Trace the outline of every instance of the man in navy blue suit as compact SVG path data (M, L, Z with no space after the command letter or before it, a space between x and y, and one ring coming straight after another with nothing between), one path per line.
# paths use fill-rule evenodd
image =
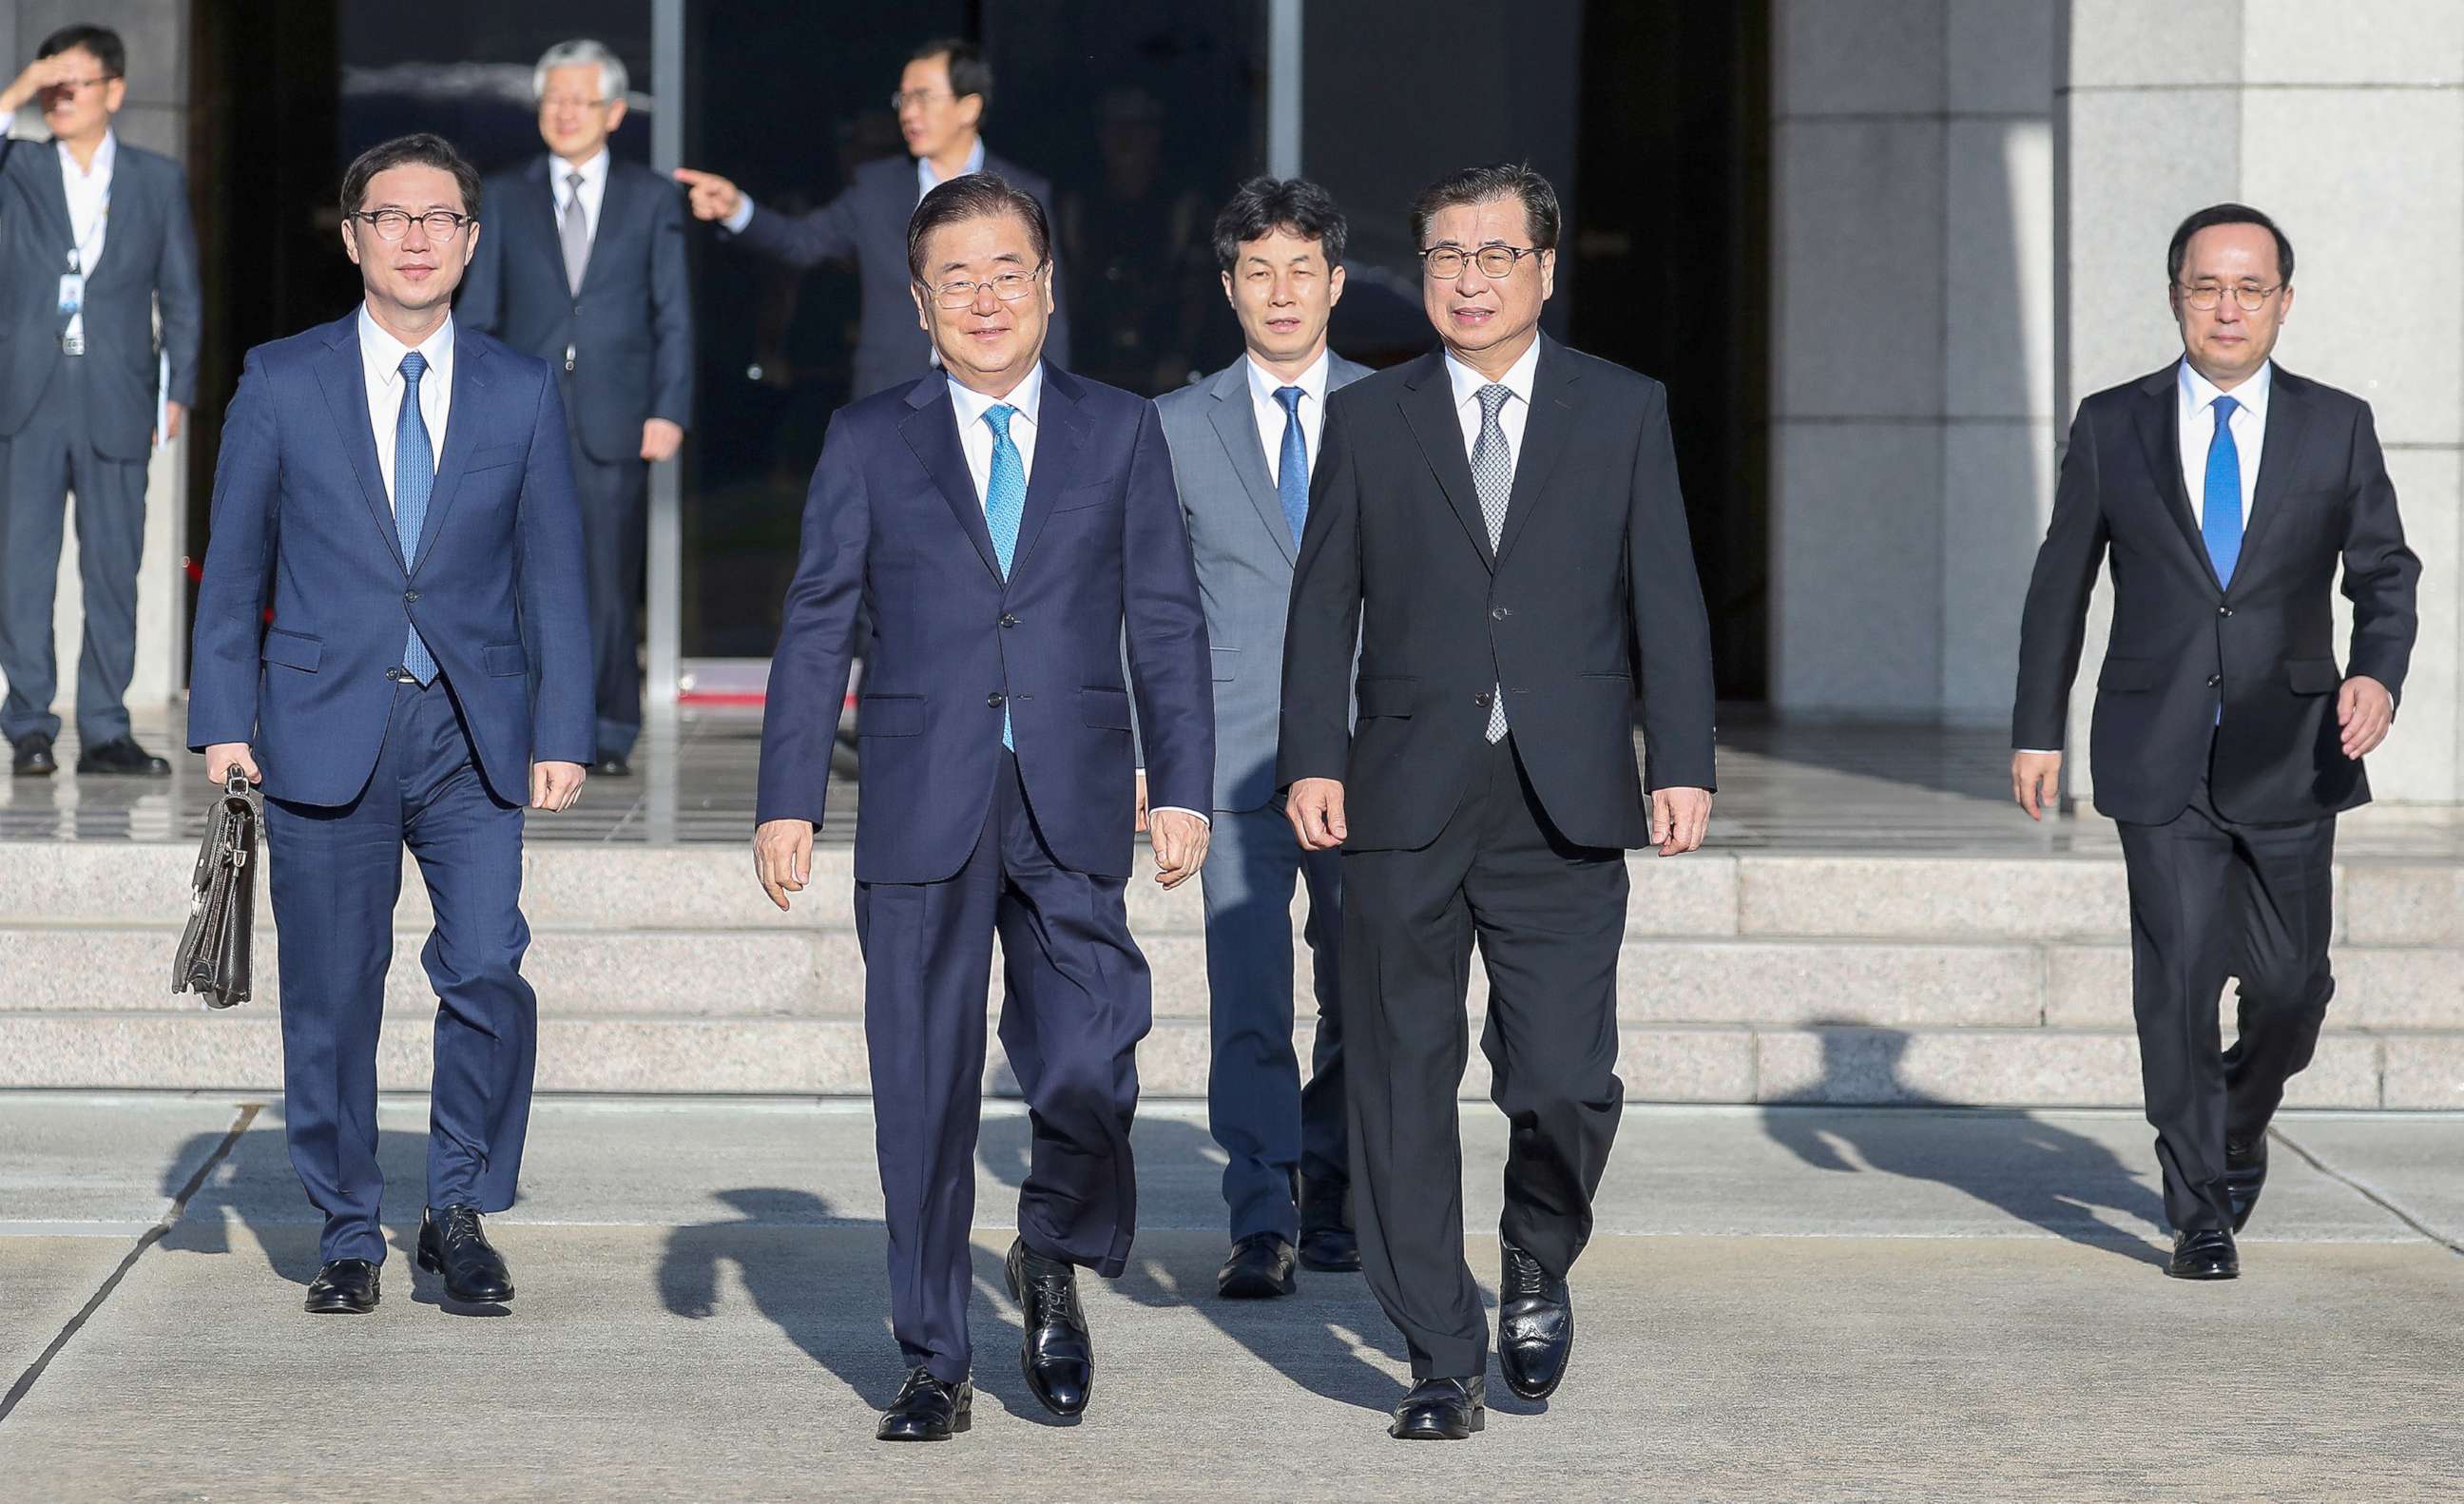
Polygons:
M450 301L478 238L478 177L445 140L414 134L370 148L342 181L343 246L363 276L363 306L338 321L251 350L225 422L195 625L188 741L218 785L236 767L266 791L270 889L279 938L287 1141L294 1165L325 1221L310 1313L364 1314L377 1304L385 1240L380 1222L376 1055L404 847L418 858L436 919L421 959L437 995L431 1127L418 1259L459 1302L501 1303L515 1288L480 1220L513 1204L535 1066L536 997L518 973L529 932L518 909L523 807L561 811L579 796L592 749L593 714L580 524L562 409L549 365L452 322Z
M886 1207L892 1325L911 1372L877 1430L882 1440L939 1440L968 1427L970 1238L990 951L999 933L1007 983L1000 1037L1031 1115L1033 1141L1005 1276L1025 1318L1022 1366L1039 1401L1064 1418L1083 1411L1093 1377L1091 1346L1075 1289L1076 1267L1118 1276L1133 1236L1135 1186L1129 1139L1136 1094L1134 1048L1150 1028L1150 975L1125 921L1135 808L1132 697L1143 731L1157 882L1174 887L1199 870L1207 850L1214 740L1206 627L1159 416L1147 400L1069 375L1043 360L1051 300L1049 225L1036 198L991 174L967 174L937 187L916 210L907 241L913 302L945 369L839 410L813 476L769 686L758 794L757 872L781 909L806 885L861 605L876 633L863 687L855 913L867 962L867 1028Z

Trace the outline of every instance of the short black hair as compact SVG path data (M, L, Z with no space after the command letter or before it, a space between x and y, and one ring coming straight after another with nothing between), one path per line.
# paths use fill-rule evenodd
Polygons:
M429 166L452 174L462 198L462 211L475 221L480 203L481 186L477 172L448 141L438 135L422 132L394 138L363 151L347 168L342 181L340 203L345 220L362 210L372 177L391 168L408 165Z
M2189 241L2204 229L2226 225L2246 224L2264 228L2274 237L2278 257L2280 282L2288 285L2293 279L2295 254L2289 238L2269 215L2255 209L2236 203L2222 203L2201 210L2188 216L2174 232L2167 249L2167 272L2168 281L2178 285Z
M1243 182L1218 214L1213 230L1213 248L1223 271L1232 272L1238 259L1240 246L1283 229L1301 238L1318 241L1330 269L1342 264L1348 238L1347 220L1325 188L1304 178L1278 179L1262 175Z
M1415 250L1423 249L1428 224L1438 211L1453 207L1476 205L1508 197L1521 199L1534 249L1552 252L1557 246L1561 226L1561 212L1557 196L1549 181L1527 164L1496 164L1458 170L1441 177L1422 190L1412 208L1412 229Z
M34 55L37 59L49 58L72 49L82 48L96 57L107 77L125 77L125 46L119 33L108 28L81 23L61 28L47 35L38 46Z
M984 112L988 113L992 99L993 75L979 46L964 38L943 37L924 42L910 55L909 62L923 62L946 56L953 97L961 100L972 95L981 98Z
M1038 264L1050 260L1050 232L1044 207L1035 197L995 174L981 171L950 178L927 192L912 216L907 238L907 258L912 279L917 286L929 286L923 267L924 241L934 230L966 219L1013 215L1026 222Z

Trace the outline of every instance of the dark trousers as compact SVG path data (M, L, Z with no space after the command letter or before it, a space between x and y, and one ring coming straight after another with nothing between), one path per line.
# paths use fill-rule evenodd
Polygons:
M2231 1228L2224 1176L2226 1142L2249 1143L2263 1135L2291 1077L2309 1064L2334 988L2329 963L2334 819L2260 827L2234 822L2217 811L2203 775L2188 808L2167 825L2118 824L2128 879L2133 940L2133 1006L2140 1044L2147 1119L2156 1130L2167 1218L2177 1232ZM2228 976L2239 978L2237 1041L2230 1051L2222 1049L2218 1001Z
M1227 1157L1222 1183L1233 1240L1267 1231L1295 1241L1305 1216L1311 1228L1346 1226L1342 1194L1351 1176L1344 1103L1342 1034L1337 1005L1342 869L1337 852L1303 852L1279 802L1252 811L1214 811L1209 858L1201 872L1211 1023L1209 1128ZM1304 882L1309 904L1305 929L1317 1009L1310 1075L1304 1085L1293 1041L1295 999L1290 907L1296 885ZM1298 1204L1303 1180L1320 1194L1305 1206Z
M1353 1170L1353 1210L1365 1273L1382 1307L1406 1337L1415 1379L1467 1377L1485 1372L1489 1333L1479 1288L1464 1259L1457 1096L1467 1059L1466 990L1475 936L1487 970L1491 1000L1482 1047L1493 1069L1492 1097L1510 1120L1501 1231L1554 1275L1568 1272L1590 1236L1594 1197L1621 1115L1622 1085L1616 1073L1616 979L1629 885L1623 852L1573 845L1554 829L1523 773L1510 737L1484 750L1461 804L1434 842L1422 850L1345 852L1342 1002Z
M1030 1110L1031 1148L1018 1210L1019 1235L1032 1250L1115 1277L1124 1270L1135 1224L1135 1181L1129 1138L1137 1095L1134 1050L1151 1026L1151 976L1127 926L1123 881L1063 868L1038 834L1013 758L1004 753L984 829L968 862L949 880L917 885L857 884L854 908L866 966L866 1024L888 1233L892 1330L908 1360L951 1382L967 1376L972 1351L966 1319L972 1278L971 1245L989 966L996 931L1003 950L1006 991L999 1033L1013 1074Z
M427 1204L499 1211L513 1205L535 1072L536 996L517 971L530 936L519 908L523 810L496 801L485 785L451 690L441 677L425 690L407 683L397 688L371 781L350 804L332 807L268 800L269 885L278 930L287 1140L294 1166L325 1220L320 1257L383 1260L376 1062L404 848L417 857L436 918L421 959L437 997ZM268 763L285 755L279 745L257 748Z
M635 459L607 463L589 458L575 445L575 482L583 519L586 593L591 630L598 749L629 756L639 735L643 715L638 624L645 572L648 463Z
M24 427L0 444L0 653L9 692L0 706L0 733L12 740L34 733L56 738L62 722L51 708L58 688L53 621L67 498L74 493L84 619L77 697L79 741L88 748L130 734L124 699L134 670L138 587L144 535L146 463L118 460L96 453L89 439L88 357L63 357Z

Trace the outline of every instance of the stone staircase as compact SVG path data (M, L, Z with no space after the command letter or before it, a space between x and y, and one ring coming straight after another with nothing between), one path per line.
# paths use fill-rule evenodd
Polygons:
M1712 852L1671 861L1635 857L1626 955L1620 972L1621 1073L1635 1101L2136 1106L2140 1088L2128 1001L2125 895L2119 858L1792 855ZM534 842L527 857L526 907L536 935L526 968L541 998L540 1090L560 1092L864 1095L869 1088L861 1022L862 966L850 918L848 849L817 852L815 887L785 916L759 895L745 848ZM219 1014L165 990L192 847L73 842L0 848L0 1087L278 1090L280 1059L273 926L260 917L257 999ZM2464 864L2357 858L2338 868L2338 998L2313 1067L2293 1084L2293 1105L2347 1108L2464 1108ZM1131 888L1132 921L1155 971L1155 1027L1139 1058L1149 1095L1202 1096L1208 1048L1203 947L1196 886L1167 896L1143 875ZM415 870L407 870L380 1074L387 1089L425 1089L433 1004L416 960L429 918ZM1463 1095L1485 1095L1487 1068L1475 1048ZM1476 980L1469 1021L1476 1041L1485 989ZM1006 1085L996 1045L987 1079Z

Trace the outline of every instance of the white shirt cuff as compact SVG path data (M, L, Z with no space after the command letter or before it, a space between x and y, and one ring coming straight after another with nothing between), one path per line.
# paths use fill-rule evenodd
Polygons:
M741 233L756 212L756 205L749 195L740 194L737 208L720 221L721 227L731 233Z
M1211 829L1211 818L1205 813L1181 807L1154 807L1150 808L1150 818L1156 813L1169 811L1179 812L1193 816Z

